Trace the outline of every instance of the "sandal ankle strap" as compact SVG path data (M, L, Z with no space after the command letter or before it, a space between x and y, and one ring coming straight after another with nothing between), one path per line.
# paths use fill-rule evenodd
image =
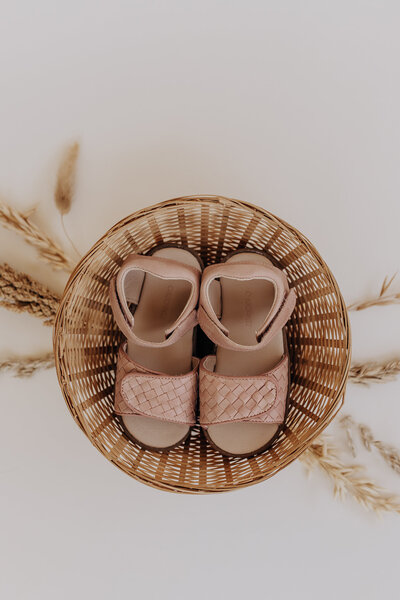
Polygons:
M110 300L113 313L118 326L128 340L145 347L159 348L172 345L186 333L197 325L197 305L201 272L197 269L174 260L154 256L132 254L121 267L117 275L110 281ZM158 342L144 340L138 337L133 331L134 317L129 305L137 306L145 277L147 273L163 279L180 280L188 281L192 287L189 298L179 317L165 332L165 340ZM128 274L132 275L128 293L125 288L125 279Z
M241 262L243 263L223 263L209 266L204 270L200 292L200 304L198 314L198 320L201 327L208 337L217 345L230 350L247 351L256 350L267 345L276 334L285 326L295 307L296 297L294 290L290 290L288 284L286 276L283 272L276 268L257 264ZM225 277L240 280L260 279L271 281L275 287L275 297L273 305L263 324L255 333L258 341L253 345L242 345L229 338L229 331L219 320L221 287L218 278Z

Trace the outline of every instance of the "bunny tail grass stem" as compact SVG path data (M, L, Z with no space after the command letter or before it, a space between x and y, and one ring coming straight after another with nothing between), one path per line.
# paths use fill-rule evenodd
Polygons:
M79 151L79 144L76 142L68 147L63 157L58 170L54 198L55 204L61 215L67 214L71 208L73 198L75 183L76 167Z
M61 222L64 233L75 253L80 258L81 256L67 230L65 225L64 216L70 212L74 195L76 174L76 168L79 151L79 144L76 142L68 147L63 157L58 170L56 185L54 193L54 198L55 204L61 216Z
M79 259L83 256L82 255L79 251L75 245L66 228L66 227L63 214L60 215L61 221L61 222L64 234L68 240L71 246Z

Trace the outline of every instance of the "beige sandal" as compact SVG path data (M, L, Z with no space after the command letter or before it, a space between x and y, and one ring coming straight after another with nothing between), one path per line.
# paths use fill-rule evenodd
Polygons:
M166 245L154 249L151 255L132 254L123 264L110 286L110 300L116 322L127 340L120 348L117 365L115 391L115 412L120 415L124 429L131 439L152 450L169 450L184 441L196 419L198 358L193 357L194 332L197 321L197 307L202 264L197 255L186 249Z
M233 253L224 263L209 266L205 269L202 280L200 295L199 322L202 329L217 347L215 356L208 356L201 360L199 378L200 422L210 443L223 454L231 456L251 456L266 449L273 442L286 415L289 384L289 359L284 328L295 306L295 292L289 289L286 275L272 264L265 254L254 251L244 250Z

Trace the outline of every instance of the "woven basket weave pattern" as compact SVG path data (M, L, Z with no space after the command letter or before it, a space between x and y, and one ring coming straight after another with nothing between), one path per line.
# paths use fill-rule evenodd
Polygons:
M67 284L56 320L54 338L57 372L66 402L75 420L91 441L110 461L135 478L160 489L192 493L227 491L259 482L271 476L298 456L327 425L341 406L350 360L350 337L347 312L338 287L328 268L310 243L295 229L263 210L240 201L219 197L196 197L171 200L135 213L113 227L80 262ZM113 319L108 297L108 283L130 252L143 253L162 242L173 242L187 246L198 252L206 265L217 262L232 250L248 247L267 251L285 272L297 295L296 308L287 326L289 349L292 365L289 407L286 423L271 449L256 457L237 459L222 456L209 445L199 427L195 427L185 443L169 452L161 453L145 450L128 439L113 411L113 402L116 358L122 337Z

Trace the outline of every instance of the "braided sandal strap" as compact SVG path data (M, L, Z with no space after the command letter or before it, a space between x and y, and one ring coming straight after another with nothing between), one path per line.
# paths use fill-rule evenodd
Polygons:
M196 422L197 382L198 358L192 357L193 370L183 375L169 375L147 369L135 362L125 352L126 343L119 349L116 375L115 398L115 412L121 416L136 415L154 418L165 421L191 425Z
M214 372L216 356L207 356L201 361L199 372L200 424L204 427L213 424L235 422L249 422L273 424L280 424L284 422L288 387L288 369L289 361L287 353L273 369L261 375L240 377L223 375Z

